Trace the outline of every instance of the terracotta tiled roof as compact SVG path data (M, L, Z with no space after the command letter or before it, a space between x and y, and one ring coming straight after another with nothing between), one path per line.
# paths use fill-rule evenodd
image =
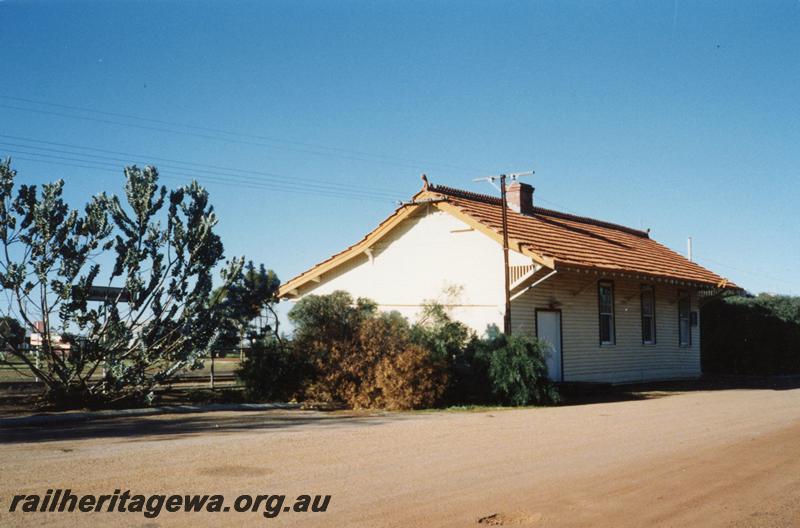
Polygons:
M524 214L508 209L509 237L517 250L552 268L597 271L629 274L682 281L702 286L736 288L735 284L691 261L651 239L647 232L603 221L542 208L534 207L531 214ZM500 198L442 186L427 185L424 189L414 196L414 201L403 205L377 227L358 242L318 264L283 284L280 289L279 296L294 295L295 290L365 251L418 208L427 204L453 214L499 241L502 234L502 207Z
M679 280L715 286L736 287L732 283L651 239L646 232L611 223L542 208L534 207L531 215L508 210L509 237L534 253L553 260L557 268L593 269L614 272L631 273ZM501 202L499 198L446 187L430 185L426 191L441 196L465 214L498 233L502 233L502 215Z

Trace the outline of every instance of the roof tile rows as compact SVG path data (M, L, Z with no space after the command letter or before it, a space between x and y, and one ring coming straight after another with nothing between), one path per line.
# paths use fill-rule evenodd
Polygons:
M508 233L510 238L514 239L535 253L553 259L557 266L571 267L635 273L701 283L715 286L726 285L730 287L735 286L720 276L651 239L646 232L619 225L542 208L534 207L533 214L524 214L508 209ZM426 190L444 197L462 212L498 233L502 233L502 212L500 199L492 196L478 194L442 186L431 186Z
M647 232L612 223L533 206L532 214L522 213L509 209L507 217L509 236L527 252L553 262L556 269L569 268L640 275L684 281L703 286L737 288L733 283L651 239ZM469 223L476 223L498 235L502 235L502 203L500 198L448 187L427 185L415 195L412 203L404 204L372 231L356 243L281 285L280 296L291 294L295 289L358 254L401 221L415 208L427 203L436 206L440 203L446 203L458 209Z

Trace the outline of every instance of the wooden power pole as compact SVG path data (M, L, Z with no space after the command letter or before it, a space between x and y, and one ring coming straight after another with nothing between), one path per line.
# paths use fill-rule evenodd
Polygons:
M506 175L502 174L500 177L502 212L503 251L504 263L504 292L505 298L504 321L504 333L510 336L512 331L511 324L510 280L509 259L508 234L507 206L506 185Z
M501 174L497 176L492 176L474 179L474 181L487 181L494 186L494 180L500 180L502 218L503 254L504 266L504 298L505 304L504 309L503 330L506 335L511 335L512 331L511 318L510 281L509 256L508 227L508 217L507 213L508 207L507 201L506 184L508 178L515 180L523 176L533 175L533 171L522 173Z

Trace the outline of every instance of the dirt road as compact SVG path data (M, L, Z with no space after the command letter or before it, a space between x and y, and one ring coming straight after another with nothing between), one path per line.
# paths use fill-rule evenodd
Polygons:
M461 526L800 526L800 389L788 390L731 390L680 394L648 400L540 409L421 413L357 416L308 412L218 413L105 421L63 429L0 431L0 526L68 525L181 526ZM137 493L222 493L231 503L239 494L331 494L331 503L326 513L283 513L271 520L258 513L162 513L152 520L135 513L7 513L12 494L42 493L51 488L71 488L74 492L102 494L128 488Z

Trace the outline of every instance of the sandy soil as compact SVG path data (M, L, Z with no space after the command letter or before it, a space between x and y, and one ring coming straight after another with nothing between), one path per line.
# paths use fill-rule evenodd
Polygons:
M0 526L68 525L137 526L456 526L800 526L800 389L788 390L731 390L680 394L648 400L541 409L365 415L305 412L213 413L98 422L67 428L0 431ZM153 520L134 513L69 514L7 513L11 494L40 492L59 487L82 493L112 493L115 487L141 493L222 493L228 502L243 493L332 494L327 513L285 513L268 520L259 513L163 513Z

